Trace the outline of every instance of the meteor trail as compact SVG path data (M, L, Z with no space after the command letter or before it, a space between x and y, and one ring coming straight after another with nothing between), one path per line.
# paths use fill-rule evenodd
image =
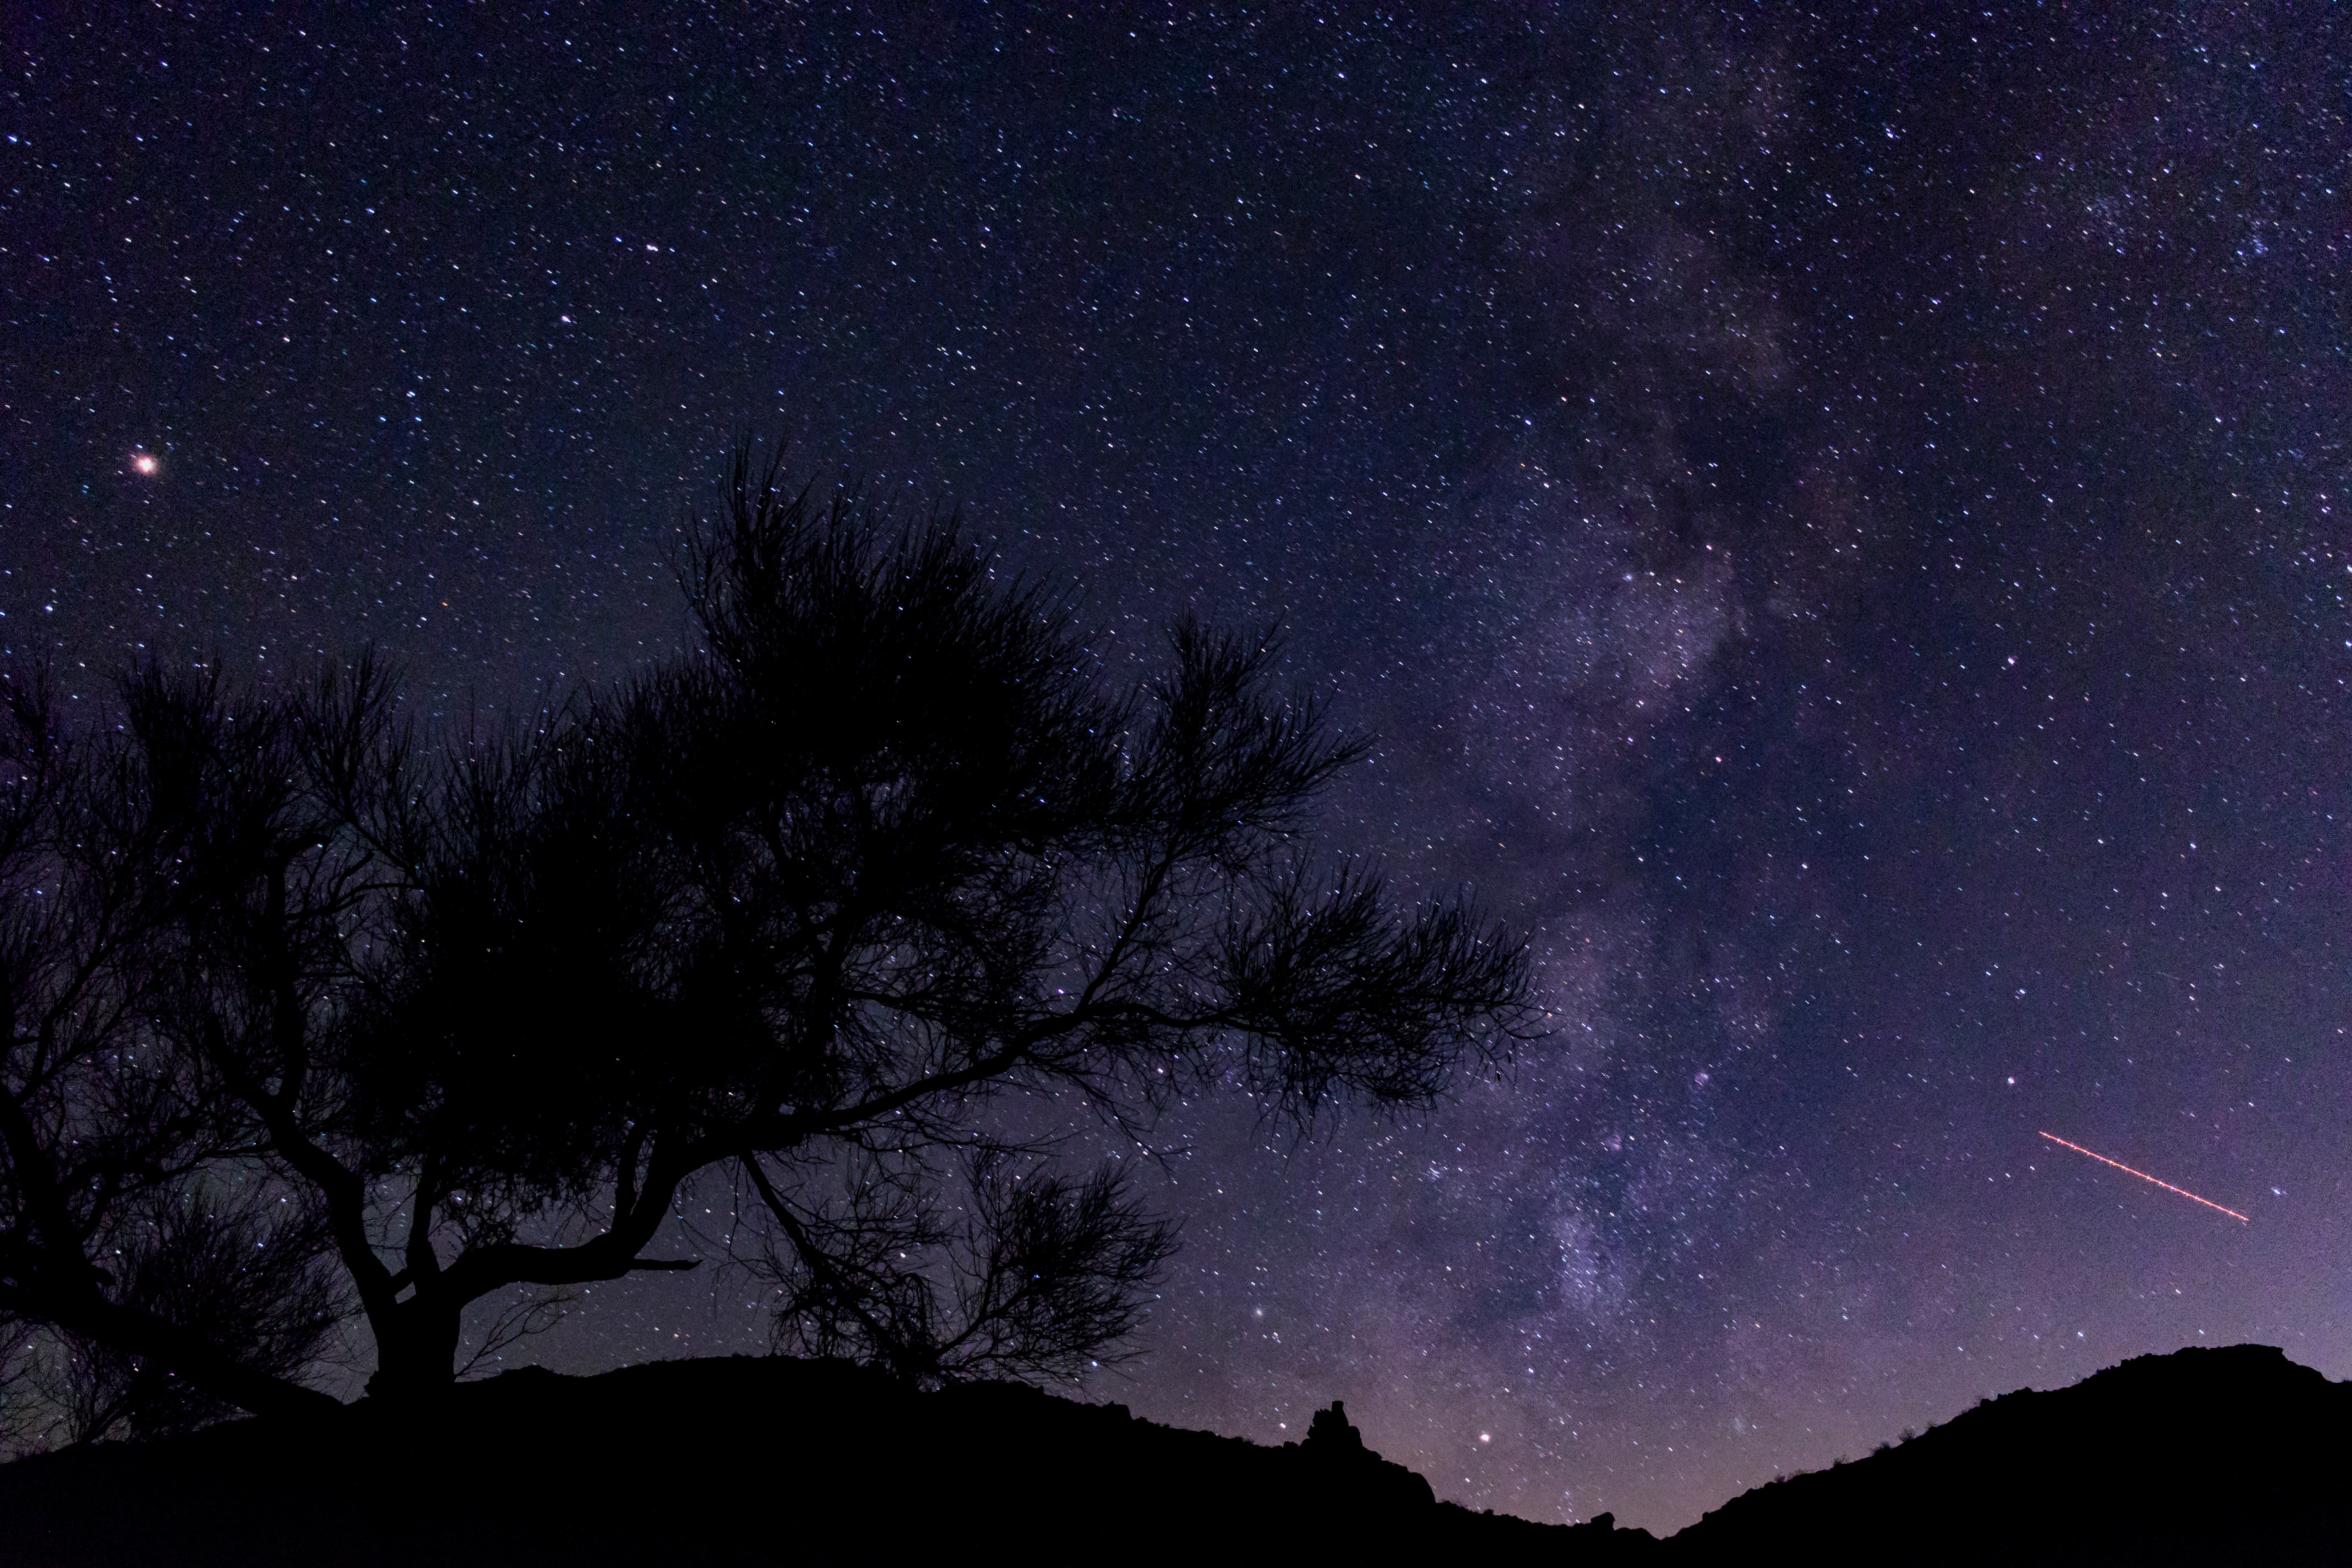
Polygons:
M2250 1224L2249 1216L2201 1197L2192 1193L2050 1133L2042 1131L2040 1136L2210 1208Z

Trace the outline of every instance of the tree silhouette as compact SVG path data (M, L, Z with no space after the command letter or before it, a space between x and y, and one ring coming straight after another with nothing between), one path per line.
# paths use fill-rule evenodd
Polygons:
M272 1109L312 1092L298 1066L279 1065L267 1089L257 1081L269 1029L250 1015L280 1003L274 1034L298 1037L330 1016L341 919L367 895L297 862L309 828L331 825L304 803L289 742L291 711L226 698L216 679L168 682L151 668L125 679L121 725L68 731L46 681L16 674L0 690L7 774L0 783L0 1321L37 1328L68 1369L62 1380L68 1427L94 1436L120 1423L150 1431L221 1405L289 1415L331 1404L291 1379L330 1336L341 1310L315 1193L288 1177L266 1134ZM270 921L281 936L308 930L310 950L290 972L281 952L233 953L235 941Z
M691 651L508 732L421 740L373 659L271 697L148 668L124 681L119 726L68 732L34 680L10 683L10 784L1 816L0 1308L206 1401L292 1415L324 1402L295 1375L311 1327L349 1312L374 1347L373 1392L404 1397L449 1382L466 1310L488 1297L683 1267L677 1215L698 1184L731 1184L764 1244L744 1256L779 1287L785 1342L872 1359L919 1383L992 1372L1053 1376L1116 1352L1172 1241L1114 1174L1060 1174L1004 1097L1072 1094L1130 1132L1181 1094L1221 1089L1302 1121L1337 1101L1426 1104L1465 1058L1490 1064L1532 1023L1523 951L1457 901L1401 907L1360 865L1310 857L1303 837L1315 797L1363 747L1334 733L1318 702L1276 689L1271 646L1180 626L1161 673L1129 691L1110 688L1057 601L998 574L950 519L905 525L855 493L793 489L739 451L719 519L698 529L682 574L700 637ZM244 1224L269 1281L266 1307L106 1261L163 1214L191 1279Z
M152 1194L122 1238L129 1244L113 1269L121 1300L189 1329L248 1368L283 1378L298 1377L328 1351L341 1316L339 1282L331 1272L315 1214L295 1209L293 1196L268 1184L231 1191L200 1184ZM195 1426L229 1412L223 1401L193 1385L166 1363L128 1350L122 1343L67 1333L57 1336L53 1357L32 1376L72 1443L114 1436L150 1436Z
M777 1336L787 1346L814 1355L843 1355L880 1366L915 1384L982 1375L1064 1378L1122 1354L1115 1348L1140 1321L1143 1296L1173 1247L1173 1229L1133 1203L1117 1172L1100 1169L1080 1183L1042 1168L1011 1174L1008 1150L992 1146L964 1164L967 1202L956 1222L940 1215L940 1183L919 1161L867 1159L848 1164L838 1203L817 1205L782 1194L756 1157L742 1168L778 1227L751 1270L783 1289Z

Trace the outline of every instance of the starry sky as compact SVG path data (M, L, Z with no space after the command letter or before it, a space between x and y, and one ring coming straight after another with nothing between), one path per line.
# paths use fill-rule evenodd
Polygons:
M0 646L50 658L87 700L141 649L278 675L372 639L403 657L436 712L515 710L676 647L685 621L665 558L737 437L789 438L803 470L961 510L1013 566L1069 587L1110 676L1139 670L1176 616L1286 629L1291 669L1381 741L1330 801L1329 844L1379 855L1401 890L1466 883L1530 935L1559 1032L1426 1118L1338 1118L1304 1142L1212 1101L1164 1121L1149 1179L1188 1225L1137 1364L1089 1390L1157 1419L1279 1441L1339 1397L1372 1445L1473 1507L1673 1528L1773 1473L1827 1464L2012 1387L2062 1385L2135 1352L2250 1340L2352 1376L2352 458L2347 458L2352 39L2334 5L2152 5L1171 7L440 6L17 8L0 72ZM598 1288L519 1355L568 1369L760 1347L764 1321L743 1284L697 1274ZM2048 1131L2246 1214L2243 1224L2042 1140Z

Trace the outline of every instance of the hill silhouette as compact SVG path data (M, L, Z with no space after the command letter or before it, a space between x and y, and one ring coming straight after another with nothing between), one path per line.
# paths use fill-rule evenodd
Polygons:
M1077 1404L1021 1384L981 1382L925 1394L849 1363L746 1357L655 1363L579 1379L532 1369L450 1389L443 1399L406 1408L363 1400L309 1431L244 1419L162 1442L95 1445L0 1466L0 1565L523 1563L2337 1563L2352 1561L2352 1384L2335 1384L2266 1346L2141 1356L2064 1390L2008 1394L1870 1458L1751 1489L1664 1542L1601 1520L1577 1527L1541 1524L1435 1501L1424 1479L1366 1448L1339 1405L1318 1412L1304 1441L1277 1447L1136 1419L1122 1405Z
M1021 1384L984 1382L925 1394L848 1363L743 1357L654 1363L580 1379L530 1370L457 1387L433 1405L404 1412L362 1400L307 1434L245 1419L156 1443L93 1445L0 1466L0 1564L16 1565L538 1563L1122 1563L1395 1560L1606 1563L1651 1557L1658 1545L1645 1531L1539 1524L1435 1501L1424 1479L1368 1449L1338 1405L1318 1414L1305 1441L1276 1447L1137 1420L1120 1405L1080 1405Z
M1946 1424L1855 1463L1795 1476L1744 1493L1668 1540L1665 1555L1675 1562L1715 1563L1756 1556L1823 1563L2343 1563L2352 1561L2352 1384L2336 1384L2271 1347L2242 1345L2137 1357L2061 1391L2021 1391L1985 1402Z

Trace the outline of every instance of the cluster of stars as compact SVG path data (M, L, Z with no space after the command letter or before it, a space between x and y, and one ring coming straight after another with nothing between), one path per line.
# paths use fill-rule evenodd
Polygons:
M2352 1072L2345 828L2352 820L2352 547L2330 507L2345 482L2340 86L2323 6L2005 13L1955 30L1847 7L1740 16L1682 5L1634 23L1296 6L1267 14L856 19L781 10L463 28L437 11L352 6L305 29L162 5L139 30L61 21L15 55L0 229L10 352L0 377L0 643L92 698L142 653L277 670L374 639L406 659L425 713L520 713L677 644L676 528L740 432L790 437L804 471L964 511L1016 571L1072 585L1108 678L1148 669L1173 617L1286 628L1292 673L1379 741L1335 793L1318 843L1378 857L1403 889L1465 884L1531 935L1557 1031L1420 1121L1270 1135L1250 1104L1202 1097L1157 1129L1187 1231L1139 1362L1096 1390L1155 1418L1273 1439L1340 1397L1371 1444L1472 1506L1674 1527L1740 1489L2019 1387L2197 1340L2264 1339L2337 1377L2352 1372L2339 1270L2352 1220L2326 1207ZM565 1368L765 1343L757 1304L712 1309L688 1275L601 1289L533 1352ZM2042 1124L2123 1150L2252 1215L2217 1242L2175 1198L2022 1160Z

